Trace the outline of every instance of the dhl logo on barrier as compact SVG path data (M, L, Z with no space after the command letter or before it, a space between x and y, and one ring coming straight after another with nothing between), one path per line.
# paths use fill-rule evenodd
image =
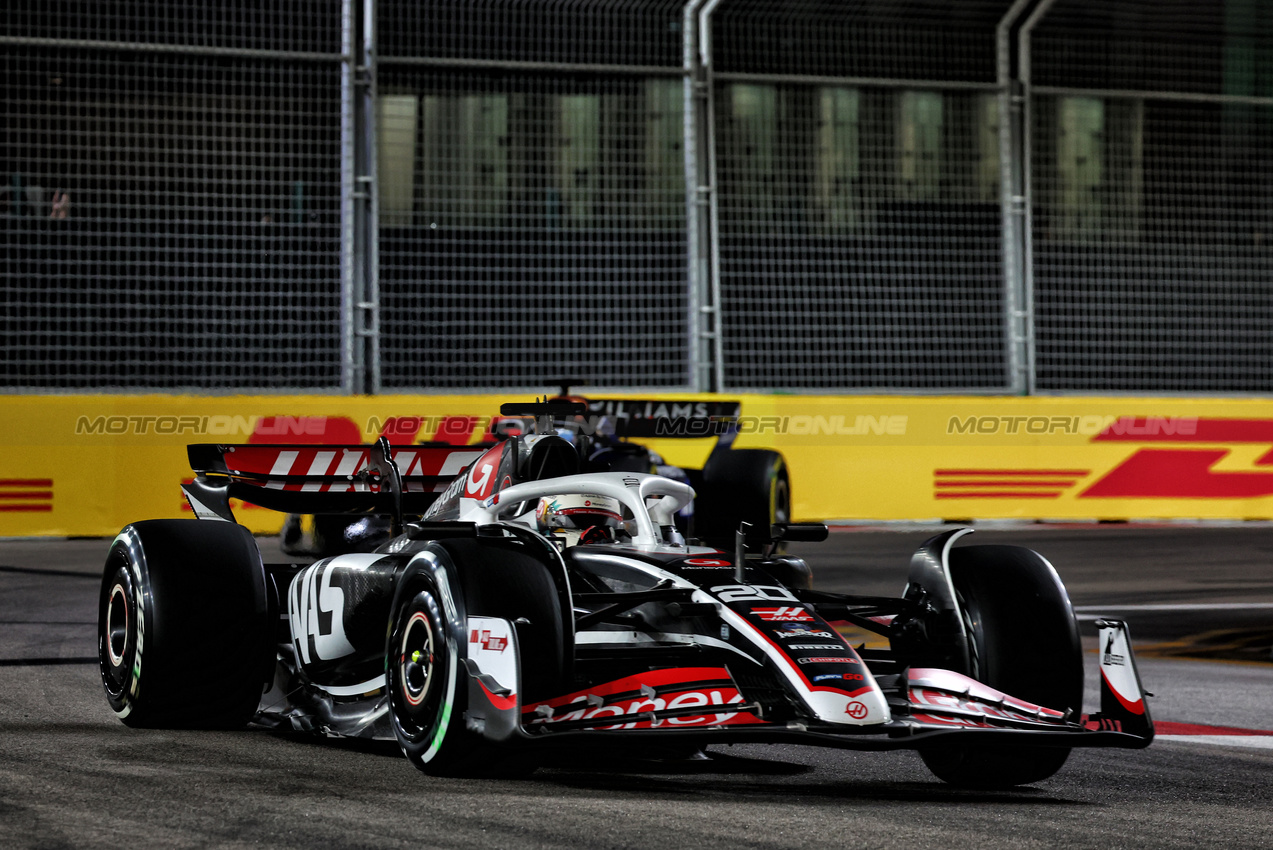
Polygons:
M49 478L0 478L0 512L9 513L38 513L51 512L53 507L53 480Z
M1091 445L1134 443L1139 444L1111 469L1099 472L1088 468L1026 467L1000 468L991 467L935 468L933 497L937 499L1056 499L1068 493L1079 499L1249 499L1273 496L1273 419L1188 418L1187 422L1162 427L1163 419L1151 417L1121 417L1090 438ZM1240 445L1268 447L1245 468L1235 468L1234 447Z
M615 401L598 413L629 426L667 415L670 429L627 430L674 465L700 470L728 424L735 449L768 448L782 452L790 478L794 517L801 519L908 520L940 517L1093 518L1273 518L1273 399L824 396L738 395L729 399L698 393L691 404ZM525 425L498 415L499 406L521 394L353 397L21 396L0 405L0 433L5 434L6 466L0 473L0 535L111 535L132 520L186 515L178 484L192 476L184 445L199 442L306 447L293 457L286 474L307 475L327 457L320 446L369 444L383 434L398 451L445 450L473 453L476 445ZM274 533L283 520L278 512L235 505L254 532ZM340 466L340 455L331 458L326 473ZM702 433L688 422L711 426ZM403 469L409 474L422 453Z

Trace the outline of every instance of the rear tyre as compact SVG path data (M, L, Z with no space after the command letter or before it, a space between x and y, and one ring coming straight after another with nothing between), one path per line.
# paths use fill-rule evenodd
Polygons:
M734 534L740 522L750 523L753 534L766 535L773 523L791 521L791 489L789 473L782 455L776 451L761 449L731 449L712 453L702 472L702 498L696 501L696 534L711 546L732 550Z
M1006 694L1055 710L1080 712L1083 693L1083 661L1079 633L1068 595L1051 564L1029 549L1007 546L972 546L950 550L950 574L963 609L972 658L968 675ZM939 778L954 785L991 789L1034 783L1054 775L1068 759L1069 747L958 744L936 747L919 753L928 768Z
M390 709L396 736L406 757L426 774L444 776L501 774L521 771L525 764L509 760L513 753L496 751L465 726L464 715L468 707L468 677L462 653L467 646L466 625L468 614L527 620L517 624L522 703L553 693L562 685L564 665L564 623L557 590L546 567L509 540L449 540L435 543L436 566L422 566L406 575L397 595L386 652Z
M194 728L243 726L253 719L275 658L264 569L254 539L244 527L224 522L192 520L153 520L127 526L113 542L106 561L99 601L99 667L108 703L125 725L137 727Z

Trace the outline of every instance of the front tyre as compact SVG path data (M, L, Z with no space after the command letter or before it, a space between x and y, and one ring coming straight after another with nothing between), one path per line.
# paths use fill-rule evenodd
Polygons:
M422 771L435 775L450 775L458 772L478 742L464 727L465 683L459 675L460 660L457 640L450 629L437 577L428 571L415 576L402 604L394 617L390 634L387 676L391 713L397 738L406 756Z
M398 742L407 758L426 774L446 776L516 774L527 766L508 745L491 745L466 726L470 676L463 657L467 650L466 624L468 615L500 617L516 628L522 701L537 699L559 693L565 679L564 619L558 592L547 566L520 542L507 539L474 540L452 539L436 542L409 567L396 594L386 650L390 713Z
M1054 569L1045 559L1029 549L1009 546L969 546L950 550L950 574L963 610L971 651L971 669L963 672L1004 693L1051 709L1080 712L1083 693L1083 661L1079 633L1068 595ZM1034 783L1054 775L1067 760L1070 748L1020 745L953 744L920 751L926 766L940 779L959 786L993 789Z

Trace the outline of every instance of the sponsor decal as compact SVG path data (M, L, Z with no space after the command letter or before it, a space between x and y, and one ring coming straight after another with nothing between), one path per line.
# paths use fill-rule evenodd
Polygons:
M140 574L140 567L134 562L132 566L133 577L134 609L136 614L137 624L136 640L133 661L132 679L129 691L130 695L134 697L138 696L141 681L142 661L145 639L146 628L143 586ZM127 710L131 713L131 705Z
M461 497L467 479L467 475L457 475L442 490L438 498L427 508L424 518L428 519Z
M818 637L832 639L838 637L833 633L821 628L820 626L797 622L789 622L775 627L775 635L781 639L806 638Z
M264 485L269 488L315 492L345 492L375 488L379 484L360 480L354 477L367 468L370 452L363 446L281 447L269 445L236 446L224 455L225 464L232 474L263 475L274 478L286 476L305 476L336 479L330 482L313 481L302 484L271 480ZM446 447L404 447L393 451L393 456L409 489L420 484L409 480L415 478L448 478L457 474L479 454L473 450L457 450Z
M1153 445L1135 448L1130 455L1074 495L1078 499L1252 499L1273 496L1273 449L1245 461L1235 454L1236 446L1273 446L1273 419L1244 419L1156 416L990 416L950 417L947 434L1087 434L1091 444L1148 443ZM934 469L934 499L1055 499L1076 487L1093 472L1089 469L1009 468Z
M1118 666L1124 666L1126 661L1123 655L1113 653L1115 638L1118 633L1116 630L1111 630L1103 652L1102 664Z
M1057 498L1065 491L1089 474L1089 470L1029 469L1016 470L1003 469L936 469L934 473L935 499L965 498Z
M1079 494L1079 498L1112 498L1249 499L1273 495L1273 451L1263 454L1247 470L1219 471L1214 469L1232 453L1230 448L1140 448L1121 464ZM1221 422L1211 421L1203 431L1215 438L1207 442L1249 443L1250 430L1245 423L1233 423L1221 428ZM1269 421L1269 437L1257 442L1273 444L1273 421Z
M693 401L589 398L588 403L589 420L608 423L620 437L704 437L719 436L729 431L740 410L738 401Z
M861 702L855 700L848 703L846 707L845 713L855 719L864 719L870 710Z
M784 606L771 608L751 608L750 612L763 621L772 622L814 622L814 618L803 608L795 606Z
M53 501L53 478L5 478L0 480L0 512L11 513L39 513L52 511Z
M722 568L731 566L730 562L722 559L702 558L687 558L680 562L683 566L695 568Z
M853 681L855 682L864 680L864 675L859 673L838 673L834 674L821 674L813 677L814 682L837 680Z
M732 723L752 723L760 721L749 713L730 711L728 707L744 702L741 695L734 687L684 691L673 695L649 697L643 696L611 702L595 708L590 707L587 696L580 696L564 706L545 722L549 723L614 717L625 718L621 722L595 727L604 730L651 728L655 721L638 718L643 713L674 709L703 707L718 709L702 715L671 717L658 722L673 727L683 726L726 725Z
M488 484L494 472L495 464L488 460L484 459L479 463L475 464L470 472L465 488L466 494L471 497L478 498L488 489Z
M470 644L480 645L482 649L490 651L502 653L508 646L509 640L507 636L494 636L489 629L472 629L469 640Z
M783 601L798 602L797 598L787 588L776 586L723 585L711 587L709 591L726 603L742 601Z
M528 723L536 724L614 718L616 722L594 728L609 730L623 730L659 727L665 728L763 723L761 719L748 712L737 712L729 707L743 703L743 697L730 682L726 668L675 668L627 677L542 703L526 706L523 711ZM686 715L654 720L648 717L648 712L701 707L705 710L702 715Z
M786 648L794 650L836 651L837 652L843 652L847 650L844 646L832 644L791 644Z
M501 462L504 449L504 445L497 445L487 450L477 459L473 462L464 478L464 496L471 499L482 500L488 498L496 489L496 473Z
M799 664L828 663L857 663L856 660L845 657L837 657L819 656L817 657L809 657L797 659Z
M319 660L333 660L354 653L354 648L348 639L344 627L345 594L341 587L332 583L335 570L329 563L319 562L296 576L289 588L288 616L296 655L306 664Z

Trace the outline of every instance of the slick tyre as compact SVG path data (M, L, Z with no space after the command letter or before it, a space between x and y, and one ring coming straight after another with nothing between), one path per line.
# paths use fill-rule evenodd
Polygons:
M458 774L478 742L464 727L463 715L467 702L463 679L459 673L462 662L459 652L452 590L442 591L438 578L430 573L421 573L413 581L394 617L387 649L387 685L395 734L404 753L418 768L433 775Z
M137 727L183 728L241 727L253 719L275 658L264 569L253 537L245 528L231 523L194 520L155 520L128 525L114 540L107 556L99 600L99 665L108 704L126 725Z
M468 708L468 677L463 655L468 643L464 628L469 613L525 621L517 626L523 702L552 692L562 684L564 659L562 610L555 585L545 566L508 541L449 540L433 544L433 557L408 569L396 595L386 651L390 711L395 735L405 755L420 771L437 776L493 775L520 772L523 765L508 758L512 753L495 751L465 725L465 713Z
M1083 693L1083 662L1079 633L1068 595L1051 565L1032 550L1007 546L972 546L950 550L950 574L962 607L971 650L971 677L1005 693L1054 710L1080 712ZM959 786L994 789L1038 782L1055 774L1069 757L1069 747L958 744L920 751L925 764L940 779Z
M775 451L760 449L732 449L712 453L702 472L703 498L696 506L696 520L701 521L695 532L711 545L732 548L734 534L740 522L750 523L753 534L766 535L774 522L789 522L791 515L791 489L789 473L782 455Z

